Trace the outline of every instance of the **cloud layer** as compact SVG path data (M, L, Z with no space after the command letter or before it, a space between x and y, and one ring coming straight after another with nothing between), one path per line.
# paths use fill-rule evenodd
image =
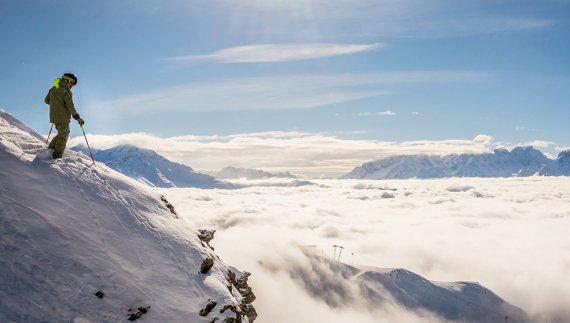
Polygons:
M438 318L389 306L371 308L366 300L361 298L350 280L340 281L335 272L316 264L307 257L306 252L333 258L333 244L345 247L340 261L349 264L408 269L434 281L477 281L511 303L533 314L546 311L564 309L570 296L570 284L566 278L570 263L570 240L565 229L570 225L570 180L565 177L537 177L497 179L457 178L433 180L405 180L375 181L337 180L315 181L320 185L296 187L251 187L235 191L184 189L160 190L175 206L184 220L199 228L218 229L213 244L223 259L253 273L251 281L258 297L255 304L262 321L275 322L355 321L376 322L378 317L389 318L389 322L436 322ZM329 284L335 284L334 291L319 290L318 286Z

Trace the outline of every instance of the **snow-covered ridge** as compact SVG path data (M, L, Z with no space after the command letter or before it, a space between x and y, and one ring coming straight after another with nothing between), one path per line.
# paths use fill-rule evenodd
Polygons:
M99 162L104 163L109 167L130 177L152 186L167 188L172 187L222 188L223 189L230 189L235 187L232 184L218 180L211 176L197 172L190 167L185 165L173 162L158 154L154 150L145 149L130 145L121 145L104 150L93 150L93 156ZM81 151L88 155L87 148L82 146L77 146L72 150Z
M501 177L541 175L546 176L570 176L570 151L561 152L556 160L547 158L542 152L531 147L516 147L510 151L503 149L496 149L493 153L479 154L468 154L441 156L423 155L404 155L394 156L365 163L361 166L356 168L340 178L344 179L396 179L419 178L468 177Z
M425 317L425 322L496 322L527 323L531 322L531 318L521 309L510 304L487 288L476 282L434 282L412 272L401 268L380 268L363 266L355 267L323 257L308 254L309 267L293 264L290 275L299 285L304 287L314 298L321 299L331 307L338 309L354 306L363 302L370 308L403 308L421 317ZM268 270L278 271L282 268L273 267L271 263L264 263ZM405 322L402 316L397 322ZM416 317L410 322L418 322Z
M257 169L243 168L229 166L217 171L206 171L206 173L215 177L222 179L230 180L235 179L241 179L254 180L275 178L292 179L298 179L301 177L288 172L270 172L262 170Z
M101 164L93 165L87 156L67 150L65 158L54 162L40 158L45 150L44 138L5 112L0 110L0 279L0 322L115 322L140 319L149 322L192 322L236 320L249 323L257 317L251 303L255 297L247 286L247 274L226 265L214 252L208 243L212 236L210 232L195 230L173 211L172 206L152 189L133 180Z

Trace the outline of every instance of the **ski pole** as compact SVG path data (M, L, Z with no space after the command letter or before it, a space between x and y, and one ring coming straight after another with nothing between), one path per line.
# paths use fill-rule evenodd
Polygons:
M52 131L53 129L54 124L51 124L51 127L46 140L46 145L47 145Z
M95 160L94 160L92 152L87 139L84 129L82 125L80 125L81 128L83 132L87 145L89 152L90 152L90 156L93 162L93 164L95 164Z

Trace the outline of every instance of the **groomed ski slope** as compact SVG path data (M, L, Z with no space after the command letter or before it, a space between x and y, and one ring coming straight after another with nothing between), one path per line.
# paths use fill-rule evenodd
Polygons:
M237 315L230 310L219 313L224 305L239 305L243 299L236 288L230 288L228 280L229 267L218 258L210 247L198 239L198 232L169 210L156 192L100 164L93 165L90 159L82 154L66 151L65 159L51 162L35 157L45 149L45 139L5 112L0 109L0 322L108 322L127 321L130 315L140 312L139 307L149 310L138 319L144 322L201 322L210 321L217 317L219 322ZM198 314L211 299L219 304L205 318ZM205 274L199 273L202 261L207 258L214 258L214 266ZM103 299L94 295L99 291L104 292ZM243 322L249 322L247 317L243 316Z

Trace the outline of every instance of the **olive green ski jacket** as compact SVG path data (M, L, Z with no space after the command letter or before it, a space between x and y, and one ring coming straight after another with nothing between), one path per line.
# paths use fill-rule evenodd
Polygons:
M54 82L54 86L49 91L44 101L50 106L50 122L54 124L69 123L72 117L77 120L80 117L75 108L73 101L72 93L67 82L58 78Z

